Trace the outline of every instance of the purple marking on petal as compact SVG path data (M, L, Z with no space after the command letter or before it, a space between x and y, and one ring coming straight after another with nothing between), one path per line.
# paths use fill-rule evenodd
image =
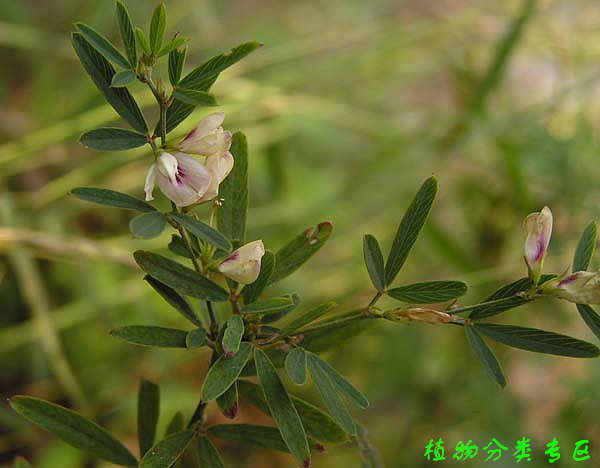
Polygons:
M576 280L579 275L576 273L571 275L570 275L559 282L557 287L559 287L559 288L572 282Z
M182 143L193 137L197 131L198 126L197 128L196 126L193 130L191 130L181 142Z
M540 260L545 254L547 246L547 245L544 238L542 237L537 241L536 246L536 253L534 257L534 261L536 262Z

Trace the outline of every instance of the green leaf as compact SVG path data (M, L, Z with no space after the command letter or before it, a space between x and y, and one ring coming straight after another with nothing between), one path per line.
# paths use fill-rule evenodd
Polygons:
M112 88L111 85L115 71L111 64L101 55L97 52L91 44L84 38L82 34L76 32L72 34L72 45L86 71L90 76L97 87L109 103L121 117L127 121L132 127L142 133L148 133L148 128L146 122L142 113L133 97L126 88Z
M136 78L135 72L131 70L123 70L116 73L113 77L111 83L111 87L114 88L125 87L130 84L134 82Z
M465 328L468 342L475 355L481 362L490 376L503 388L506 386L506 380L501 367L496 357L493 352L488 346L474 327L467 325Z
M449 301L462 296L467 292L467 284L457 281L431 281L408 285L391 289L386 293L391 297L404 302L419 304L425 304Z
M223 414L228 418L233 419L236 417L238 410L238 391L236 382L234 382L225 392L216 399L219 408Z
M165 433L165 437L171 434L185 430L185 425L183 416L181 411L177 411L172 418L167 426Z
M368 434L366 429L361 425L357 423L357 432L356 441L360 451L362 462L362 468L384 468L380 453L375 446L368 440L367 436Z
M314 227L309 228L302 233L286 245L276 252L275 269L271 277L270 283L275 283L288 276L300 267L304 263L308 260L320 249L330 236L334 226L329 222L323 222Z
M429 214L438 189L437 179L434 177L429 177L423 184L408 208L400 223L391 248L385 267L385 272L386 286L391 284L404 264L412 247L416 240Z
M175 37L157 53L157 57L161 57L177 49L182 46L190 39L185 37L179 36Z
M203 328L199 328L189 331L186 337L186 346L189 348L198 348L207 345L207 331Z
M145 33L141 28L137 27L135 27L135 34L137 39L137 43L139 44L142 51L146 56L150 56L152 53L149 41Z
M207 224L194 218L194 217L177 213L170 213L169 216L179 224L195 236L202 240L207 242L227 252L230 252L232 248L231 244L228 239L219 232Z
M110 335L116 337L133 344L145 346L181 348L186 348L186 340L187 332L183 330L154 326L133 325L116 328L110 331Z
M152 206L144 201L126 194L107 189L88 187L80 187L72 190L70 193L83 200L94 203L120 208L134 210L144 212L154 212L157 210Z
M351 435L356 435L356 426L343 402L338 395L335 387L328 374L323 368L314 354L308 352L307 357L307 364L314 383L326 407L333 418L342 428L346 432Z
M282 308L278 311L263 315L261 319L262 324L266 324L276 322L285 317L289 313L296 309L300 302L300 298L295 292L291 296L291 302L287 306ZM253 305L259 302L252 304Z
M137 52L134 28L128 11L125 5L120 0L116 0L116 4L117 16L122 43L127 55L131 68L136 70L137 64Z
M228 356L234 356L238 351L245 329L244 328L244 323L242 319L239 315L233 315L227 322L222 342L224 353Z
M363 241L363 252L365 264L370 277L373 284L378 291L383 291L385 288L385 272L383 256L378 242L376 238L369 234L365 234Z
M317 362L326 373L335 387L357 406L365 410L369 405L369 403L365 396L357 389L335 369L326 362L316 355L313 354L313 361Z
M32 466L26 459L21 457L18 457L15 459L14 468L32 468Z
M259 349L255 349L254 354L255 363L259 380L272 416L278 427L282 437L290 451L304 466L310 466L310 452L305 431L297 411L279 378L275 368L265 353Z
M250 357L252 349L251 343L246 342L242 342L239 350L234 356L230 357L223 355L219 358L209 370L207 374L201 390L202 400L206 402L214 400L224 393L235 381L241 372Z
M218 285L197 273L197 272L178 263L155 253L144 251L136 251L133 256L141 269L154 278L181 293L190 296L213 301L223 301L228 300L229 296L228 292Z
M270 298L255 302L246 306L242 310L242 314L271 314L278 313L285 309L289 308L293 303L292 296L288 295L287 296Z
M196 106L217 106L218 104L214 95L204 91L193 90L184 88L178 88L173 94L174 99L184 103Z
M131 66L127 59L122 55L110 41L101 34L89 26L84 23L79 22L74 24L81 34L96 50L98 52L107 59L125 69L130 69Z
M187 430L169 435L150 449L141 460L139 468L170 468L184 452L197 433L192 430Z
M131 219L129 223L129 227L130 231L134 237L144 239L151 239L157 237L162 233L166 226L167 221L165 215L159 212L155 211L153 212L141 214Z
M80 143L89 148L100 150L124 150L144 146L148 141L147 135L131 130L113 127L103 127L86 132L80 136Z
M152 382L142 379L140 383L138 398L138 413L137 417L138 431L138 440L141 457L143 457L150 448L154 445L156 433L156 429L159 415L160 397L160 391L159 386Z
M600 350L592 344L572 337L542 330L511 325L489 324L477 323L473 325L476 330L488 336L497 341L513 347L535 352L551 354L572 357L589 358L596 357L600 354Z
M486 305L476 308L470 313L469 318L473 320L477 320L492 316L530 302L530 300L524 297L516 296L518 293L527 291L532 287L533 283L529 278L522 278L514 282L500 288L482 302L506 300L490 305Z
M12 408L23 417L47 431L53 433L72 446L90 453L100 458L119 465L133 467L137 466L137 461L127 448L100 426L71 410L38 398L23 396L14 396L9 401Z
M376 322L376 320L362 318L351 320L340 323L317 324L313 327L302 331L303 340L302 345L305 349L318 353L337 347L364 332Z
M176 49L172 50L169 54L168 61L168 71L170 84L175 87L179 82L185 62L187 51L187 47L182 49Z
M587 270L593 255L595 249L597 238L597 225L593 220L586 227L580 239L575 252L572 272Z
M283 327L280 333L281 336L288 336L293 333L321 317L328 312L334 308L337 304L332 301L319 305L319 306L306 312L305 312L287 325Z
M293 395L290 395L293 403L297 410L303 425L308 435L321 442L340 443L348 441L348 437L338 424L326 413L317 407ZM259 385L243 380L238 380L237 384L240 393L253 405L265 414L270 416L270 410L264 398L264 394Z
M244 445L257 447L284 452L290 452L276 427L245 424L227 424L225 425L216 425L208 428L207 433L214 437Z
M168 245L168 249L173 253L179 256L186 258L191 259L191 256L187 246L183 240L180 236L176 234L172 234L171 239ZM194 251L197 255L201 255L195 248Z
M225 468L223 461L218 451L208 438L204 436L197 438L197 445L200 462L202 467L219 468Z
M224 200L217 213L218 227L219 231L233 241L238 241L243 244L245 240L247 210L248 208L248 154L247 141L245 135L240 132L236 132L233 136L230 151L234 157L235 163L231 172L219 186L219 197Z
M275 256L272 251L266 250L262 258L260 274L254 282L245 286L242 291L244 302L247 305L252 303L258 299L267 286L275 267Z
M193 324L199 327L202 327L202 323L199 317L190 304L187 299L178 294L175 290L157 280L150 276L146 275L144 278L153 289L161 295L161 297Z
M306 354L303 348L299 347L293 349L287 353L285 361L285 366L287 373L294 384L299 385L305 385L307 376L306 371L307 361Z
M577 309L580 315L590 330L600 339L600 315L590 306L586 304L576 304Z
M149 38L151 51L156 55L160 50L162 46L166 27L166 7L163 1L155 9L151 20Z

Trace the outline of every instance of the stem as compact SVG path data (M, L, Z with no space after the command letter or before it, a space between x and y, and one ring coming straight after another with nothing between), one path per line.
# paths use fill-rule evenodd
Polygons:
M371 309L376 303L383 294L383 292L382 291L378 291L375 296L374 296L370 302L367 307L367 310Z
M543 296L541 295L529 295L525 296L517 294L504 298L483 302L476 304L450 309L446 311L451 314L455 314L473 310L482 307L492 306L499 305L508 304L512 302L516 299L523 299L528 302L535 300Z

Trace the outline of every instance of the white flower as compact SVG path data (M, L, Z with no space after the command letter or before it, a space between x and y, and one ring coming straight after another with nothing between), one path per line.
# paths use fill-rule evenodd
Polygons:
M156 182L160 189L178 207L182 207L197 203L202 200L213 183L214 175L203 164L193 158L182 153L171 153L163 152L152 165L147 174L145 185L146 201L153 200L153 190Z
M543 261L547 251L552 232L553 219L551 211L548 207L544 207L541 211L530 214L524 221L524 228L527 234L524 251L524 257L528 267L531 278L536 285L542 272Z
M554 279L548 282L548 285L544 287L544 290L561 298L574 303L585 304L595 304L600 303L600 280L598 272L579 271L574 273Z
M232 154L228 151L223 154L217 154L210 156L206 159L205 166L211 175L211 182L206 192L198 202L202 202L214 199L218 194L220 183L225 179L232 169L234 164L234 160Z
M212 113L206 117L182 140L178 143L177 148L184 152L206 156L221 155L228 151L231 145L232 137L231 132L224 130L221 126L224 120L224 112Z
M261 260L265 252L264 245L261 239L244 245L236 250L223 261L219 267L219 271L229 278L241 284L248 284L252 283L258 278L261 267Z

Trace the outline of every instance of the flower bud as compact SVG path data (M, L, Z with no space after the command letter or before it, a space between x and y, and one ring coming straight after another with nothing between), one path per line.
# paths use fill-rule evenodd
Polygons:
M244 245L236 250L223 261L219 266L219 271L229 278L241 284L249 284L254 282L258 277L261 267L261 260L265 252L264 245L261 239Z
M600 303L600 278L598 272L580 271L549 281L547 286L545 286L543 291L574 303L587 304L596 304Z
M223 130L221 126L224 120L224 112L220 112L211 114L203 119L193 130L189 132L183 140L181 140L177 146L183 152L207 156L222 154L228 151L231 145L232 137L231 132Z
M452 321L452 316L448 313L431 309L421 308L416 308L402 309L398 308L384 313L384 317L390 320L402 322L403 321L416 321L431 324L448 323Z
M524 257L528 267L530 277L537 286L542 271L543 261L547 251L552 232L553 217L549 207L544 207L541 211L530 214L524 221L524 228L527 236L525 242Z

